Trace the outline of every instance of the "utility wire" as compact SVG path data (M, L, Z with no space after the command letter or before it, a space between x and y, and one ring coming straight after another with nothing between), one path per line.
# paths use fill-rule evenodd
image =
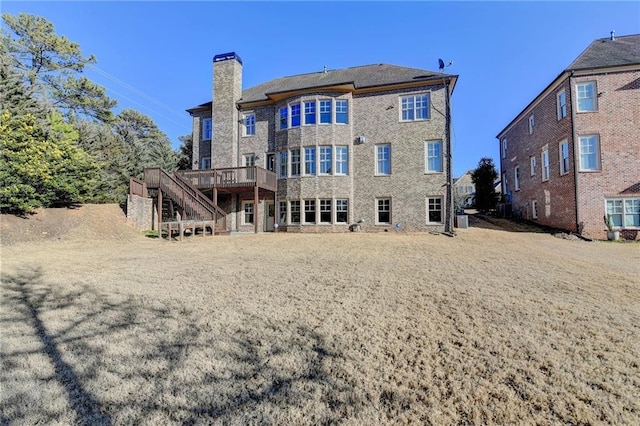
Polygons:
M116 77L94 64L88 64L87 66L94 71L128 90L149 101L159 106L177 116L177 117L184 118L184 114L176 110L133 86L122 80Z

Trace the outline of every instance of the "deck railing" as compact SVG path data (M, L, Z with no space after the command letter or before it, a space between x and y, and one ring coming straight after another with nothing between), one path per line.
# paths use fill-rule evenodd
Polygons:
M130 177L130 189L129 193L132 195L137 195L144 198L147 198L148 196L147 188L144 182L134 177Z
M214 220L218 229L226 229L226 215L223 210L213 203L210 199L205 196L186 179L178 175L170 175L162 169L158 168L149 168L144 170L144 182L148 188L161 190L165 193L183 209L183 220Z
M177 173L190 181L193 186L200 189L227 188L236 187L250 187L257 186L268 190L275 191L277 184L277 178L276 174L260 167L254 166L249 167L226 168L218 169L196 170L180 170Z

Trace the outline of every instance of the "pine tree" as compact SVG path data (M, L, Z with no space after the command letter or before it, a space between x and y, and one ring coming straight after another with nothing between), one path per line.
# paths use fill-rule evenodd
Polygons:
M476 208L482 212L487 212L496 208L498 197L497 193L495 191L494 183L498 177L498 173L491 158L485 157L479 161L477 168L472 173L471 177L474 184L476 192L475 201Z

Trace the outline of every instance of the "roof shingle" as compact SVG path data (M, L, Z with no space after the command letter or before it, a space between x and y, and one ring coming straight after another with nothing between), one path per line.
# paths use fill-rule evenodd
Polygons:
M640 64L640 35L630 35L628 36L621 36L614 39L608 38L598 39L591 43L591 45L568 66L567 71L617 66L632 65Z

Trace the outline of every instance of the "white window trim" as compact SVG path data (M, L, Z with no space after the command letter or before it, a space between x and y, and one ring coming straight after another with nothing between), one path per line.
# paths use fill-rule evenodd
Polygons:
M431 120L431 109L432 105L431 96L431 91L423 91L425 92L410 93L406 93L399 96L398 104L399 106L399 122L405 123L409 122L422 121L426 121ZM426 95L428 100L427 113L427 118L417 118L416 110L417 112L416 103L416 96L422 96ZM413 97L413 111L414 119L403 119L402 114L403 111L402 106L402 98Z
M334 201L334 223L339 224L344 223L348 223L349 221L349 199L347 198L336 198ZM340 201L345 199L347 210L346 209L347 217L345 221L338 221L337 216L338 218L338 201Z
M302 199L300 204L301 210L301 214L300 223L304 225L314 225L314 226L319 224L318 220L319 218L319 204L318 199L312 198L308 198L306 199ZM314 222L307 222L306 220L307 208L306 210L307 201L314 201Z
M600 136L597 134L587 134L578 136L579 164L579 172L601 172L601 151ZM597 145L596 147L595 158L596 162L595 169L589 169L583 168L582 157L582 146L581 139L587 137L595 137Z
M256 117L255 113L246 113L244 114L243 115L243 137L252 137L256 135ZM253 117L253 133L248 133L247 128L248 130L247 120L249 117Z
M427 197L426 200L426 224L429 225L440 225L444 224L444 197L440 196L433 196L431 197ZM431 222L429 218L429 201L432 199L439 199L440 201L440 205L441 221L437 222Z
M333 199L329 198L321 198L316 201L317 215L317 225L332 225L335 221L335 204ZM329 201L329 210L330 216L329 221L322 221L322 212L323 214L322 205L322 201Z
M288 206L287 223L289 224L300 225L302 222L303 216L302 216L304 212L303 211L304 206L302 202L299 200L289 200L288 203L287 208ZM292 203L294 203L297 202L298 204L298 210L299 220L296 222L292 222L293 213L292 208Z
M531 156L530 159L530 176L532 177L536 175L537 159L537 157L535 156Z
M392 224L392 201L391 197L379 197L375 198L375 225L378 225L387 226ZM380 222L378 221L379 215L379 207L378 202L381 200L388 200L389 202L389 222Z
M243 200L242 203L242 209L241 224L244 225L254 225L256 220L256 207L254 203L254 201ZM246 210L245 212L246 205L250 204L254 207L252 212L253 216L253 222L247 222L246 219Z
M535 127L535 121L534 116L533 114L529 116L528 121L528 125L529 135L531 135L534 133Z
M630 226L625 226L625 216L627 215L626 210L626 202L631 201L640 200L640 197L622 197L620 198L606 198L604 201L604 209L605 215L608 215L607 203L610 201L622 201L622 226L615 226L614 229L617 230L636 230L640 229L640 227Z
M514 190L516 191L520 191L520 170L519 166L515 166L514 169Z
M542 151L541 158L542 181L545 182L549 180L550 176L550 168L549 153L548 149L546 149ZM546 159L546 164L545 161L545 157Z
M568 140L564 140L560 142L558 146L559 150L559 165L560 175L563 176L568 174L570 170L570 162L571 164L569 149L569 145ZM563 152L563 145L567 145L567 164L566 169L565 171Z
M434 140L430 141L425 141L425 174L440 174L444 172L443 146L443 142L440 140ZM429 144L439 144L439 150L440 156L439 154L440 164L440 170L429 170Z
M578 113L582 113L597 112L598 110L597 84L596 81L584 81L582 82L578 82L575 84L576 100L576 110ZM584 110L580 109L579 104L580 100L578 96L578 86L587 84L593 84L594 88L593 93L593 110Z
M566 93L565 89L561 89L556 95L556 104L557 120L559 121L566 117L568 115L566 97ZM564 115L561 114L563 114L562 105L560 101L561 96L564 96Z
M317 171L316 169L317 176L330 176L334 174L334 151L333 146L329 145L319 145L317 151ZM329 172L322 172L322 166L324 162L322 160L322 150L328 148L329 148L329 154L331 157L329 163Z
M376 144L378 145L374 145L375 154L375 176L389 176L391 175L393 170L392 167L393 167L392 162L392 149L391 144ZM387 173L378 173L379 167L378 149L379 147L383 147L386 146L390 149L388 150L389 154L388 157L389 167L389 172Z
M501 157L502 159L506 159L507 155L507 138L502 138L501 143L501 151L502 155Z
M345 176L349 175L349 147L346 145L335 145L332 160L334 163L333 167L334 175L341 176ZM347 150L346 163L346 167L347 171L346 173L338 172L338 167L337 169L338 161L338 155L337 157L338 148L344 148Z

